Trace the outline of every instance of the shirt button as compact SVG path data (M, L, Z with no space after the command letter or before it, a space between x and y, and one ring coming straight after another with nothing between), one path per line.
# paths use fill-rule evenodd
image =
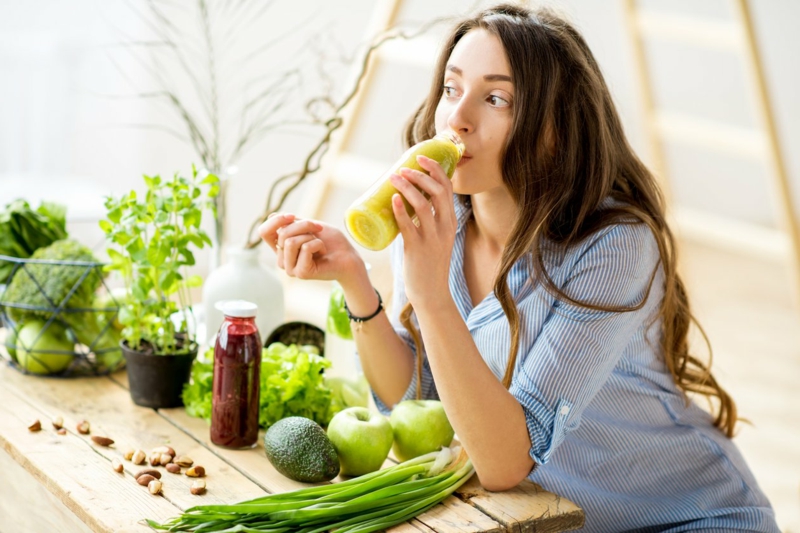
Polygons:
M568 415L570 408L567 406L563 406L560 411L560 413L563 417L564 416Z

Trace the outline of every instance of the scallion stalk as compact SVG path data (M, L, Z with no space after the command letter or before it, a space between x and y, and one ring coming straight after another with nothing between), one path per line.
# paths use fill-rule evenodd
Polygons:
M471 477L474 472L471 462L464 452L454 453L449 449L443 449L366 475L339 483L305 488L285 493L273 494L230 505L207 505L190 508L185 513L162 524L148 519L147 524L157 530L188 531L199 533L282 533L286 532L317 533L332 531L339 533L368 533L384 529L411 519L441 502Z

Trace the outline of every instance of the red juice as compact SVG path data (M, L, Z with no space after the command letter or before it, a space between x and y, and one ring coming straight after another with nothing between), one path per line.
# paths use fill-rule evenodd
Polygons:
M223 308L226 315L217 337L214 354L214 365L211 428L210 433L211 441L216 445L231 448L246 448L255 446L258 438L259 399L261 351L261 339L254 320L255 312L249 317L228 316L228 311L232 314L243 314L239 311Z

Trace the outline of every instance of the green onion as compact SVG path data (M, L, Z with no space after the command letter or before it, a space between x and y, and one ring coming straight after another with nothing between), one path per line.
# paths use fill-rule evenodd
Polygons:
M172 531L188 531L196 533L322 533L329 530L338 533L371 533L409 520L426 511L449 496L472 476L474 469L466 453L444 449L366 475L339 483L310 487L284 493L272 494L231 505L208 505L192 507L182 514L163 523L147 520L148 525L154 529Z

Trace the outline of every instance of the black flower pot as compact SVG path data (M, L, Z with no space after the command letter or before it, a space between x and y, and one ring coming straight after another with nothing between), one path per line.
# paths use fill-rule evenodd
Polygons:
M197 355L197 346L187 354L170 354L166 355L140 352L132 350L122 341L121 346L126 361L131 398L136 405L152 408L166 408L183 406L182 391L185 384L189 381L191 366Z

